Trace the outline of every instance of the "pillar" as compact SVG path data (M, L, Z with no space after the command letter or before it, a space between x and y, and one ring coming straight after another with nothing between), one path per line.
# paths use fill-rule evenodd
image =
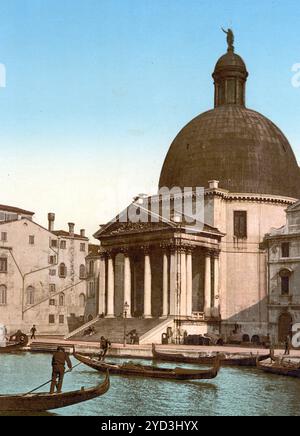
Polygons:
M152 296L152 281L151 262L150 255L149 251L146 251L145 254L144 278L144 318L151 318L152 316L152 306L151 302Z
M132 289L131 274L131 264L130 257L128 253L125 253L124 260L124 307L126 302L129 307L127 311L127 318L131 318L132 314L131 305L132 298L131 293Z
M186 274L187 278L186 305L186 315L191 318L193 312L192 308L193 298L193 284L192 263L192 253L193 252L189 251L186 256L187 271Z
M219 294L220 290L219 275L219 269L220 265L219 260L219 256L216 255L214 259L214 300L213 305L215 309L219 309Z
M163 311L162 315L164 318L168 317L169 313L169 261L167 252L164 252L163 257Z
M170 316L176 316L176 301L177 273L177 257L178 253L175 249L171 251L170 258L170 303L169 312Z
M180 254L180 272L181 270L180 278L180 280L181 278L179 290L180 288L180 304L179 313L180 317L186 317L187 305L187 263L186 254L185 250L182 250Z
M104 254L100 259L99 278L98 299L98 315L101 316L106 313L106 258Z
M205 285L204 289L205 297L205 302L204 307L205 313L208 316L212 315L211 314L211 304L212 306L211 297L211 257L208 253L205 256Z
M114 311L115 295L115 276L114 278L115 270L114 259L113 255L109 255L108 258L108 269L107 290L107 318L114 318L115 316Z

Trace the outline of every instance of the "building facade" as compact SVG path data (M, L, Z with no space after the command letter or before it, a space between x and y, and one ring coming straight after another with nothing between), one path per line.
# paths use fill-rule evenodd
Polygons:
M265 238L265 246L268 252L269 275L268 280L269 285L268 306L268 313L269 331L274 343L284 343L287 336L291 335L293 325L300 322L300 290L299 286L300 280L300 202L298 202L287 209L287 217L286 224L279 229L273 229Z
M74 233L74 224L69 224L69 232L54 230L54 214L49 214L49 228L46 229L33 221L33 213L10 207L0 206L0 214L3 218L0 222L0 322L8 327L9 333L20 329L27 333L33 324L37 326L38 334L64 335L84 322L86 303L86 272L85 259L88 253L88 241L83 230L79 236Z
M248 71L242 58L229 46L226 54L218 60L213 74L215 90L215 108L198 116L183 128L171 145L162 169L159 188L182 189L188 188L196 200L196 188L204 187L204 225L200 231L190 233L183 216L177 217L174 209L169 220L154 219L149 203L163 203L164 199L160 194L154 199L140 197L114 220L101 228L94 236L101 242L101 270L104 274L100 280L98 311L110 319L124 312L123 307L129 307L126 316L175 320L175 328L191 334L212 331L226 336L239 332L251 338L268 334L268 287L267 252L262 244L265 234L285 224L285 209L300 199L300 172L293 150L283 133L266 117L246 107L246 86ZM132 221L132 206L138 210ZM141 216L146 209L148 217L142 221ZM162 332L157 328L158 339Z

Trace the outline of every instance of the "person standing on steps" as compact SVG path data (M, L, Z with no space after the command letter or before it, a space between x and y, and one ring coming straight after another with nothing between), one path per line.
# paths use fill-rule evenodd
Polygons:
M31 335L31 340L36 340L36 331L37 333L36 325L33 325L33 326L30 331Z

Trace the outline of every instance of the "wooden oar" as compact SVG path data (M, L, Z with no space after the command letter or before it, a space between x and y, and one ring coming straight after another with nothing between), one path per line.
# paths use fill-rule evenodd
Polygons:
M29 395L35 392L45 386L51 383L52 381L52 379L50 380L36 388L25 394L23 395L25 396ZM65 372L64 375L69 374L67 373L73 372L71 371L79 366L83 364L82 363L78 363L80 364L75 365L72 369Z

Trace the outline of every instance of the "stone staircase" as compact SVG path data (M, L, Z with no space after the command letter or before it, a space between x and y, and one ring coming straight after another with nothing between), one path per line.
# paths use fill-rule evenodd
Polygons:
M124 340L124 318L115 318L113 319L99 319L93 322L86 324L76 331L69 334L66 338L74 341L95 342L100 342L101 335L107 338L113 343L122 344ZM137 331L140 338L144 337L149 332L165 323L165 320L157 318L149 319L142 319L132 318L126 320L126 331L127 333L133 330ZM89 326L93 326L96 331L96 334L89 336L84 336L84 333Z

